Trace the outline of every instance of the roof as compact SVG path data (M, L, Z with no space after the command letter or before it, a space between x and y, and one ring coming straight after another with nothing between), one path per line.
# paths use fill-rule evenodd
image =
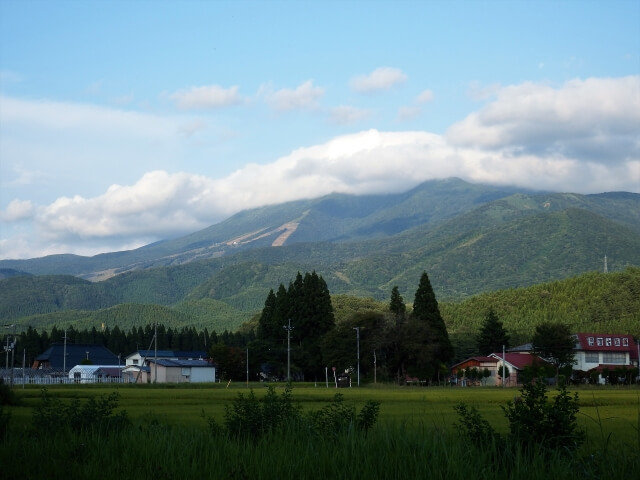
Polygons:
M65 365L69 368L74 365L81 364L83 360L89 359L95 365L117 365L119 361L118 357L105 347L101 345L89 344L67 344L66 347L61 343L54 343L44 352L36 357L36 363L41 363L48 362L49 367L62 369ZM66 363L65 360L65 347L66 349Z
M191 358L198 359L207 358L207 353L204 351L190 351L168 350L157 350L157 358L170 358L187 359ZM156 350L138 350L131 354L126 357L127 359L136 355L140 355L142 357L151 358L155 358L156 354Z
M114 365L77 365L69 370L69 373L76 372L80 372L86 374L92 375L97 371L101 369L105 369L107 368L114 369L119 372L121 367Z
M161 366L168 367L209 367L214 368L214 365L205 360L185 360L163 359L158 359L157 364ZM155 363L154 359L150 359L150 363Z
M526 353L505 353L504 358L505 362L517 369L520 370L535 363L542 364L549 363L544 360L538 356ZM503 353L493 353L489 356L491 356L499 360L503 359Z
M599 351L622 352L629 352L632 359L637 359L638 355L637 346L632 335L616 334L588 333L576 333L577 340L576 349L586 351Z
M473 356L475 357L470 357L466 359L451 366L451 368L455 368L463 364L475 361L479 363L497 362L498 361L494 358L496 357L484 356Z

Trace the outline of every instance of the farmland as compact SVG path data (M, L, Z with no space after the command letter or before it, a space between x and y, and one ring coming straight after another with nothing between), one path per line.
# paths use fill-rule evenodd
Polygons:
M268 392L264 384L240 385L143 386L123 385L56 386L47 389L50 395L67 403L75 399L83 401L117 392L119 400L118 411L125 410L135 428L108 434L91 433L72 435L63 432L39 435L31 430L32 413L40 401L41 389L32 387L17 391L21 405L4 409L11 414L10 426L0 453L0 462L10 477L25 472L32 478L46 474L64 473L66 478L113 478L124 475L140 478L290 478L298 472L302 478L423 478L433 475L467 479L510 474L522 470L521 478L574 478L576 467L599 478L628 474L638 468L640 460L640 391L637 387L621 388L578 388L580 403L578 423L587 432L587 440L578 453L568 459L560 452L552 452L550 456L517 457L495 462L496 446L478 450L461 438L455 424L459 419L453 407L460 402L475 406L499 433L506 434L509 426L500 407L520 393L516 390L495 388L403 387L383 385L337 389L311 384L294 384L293 399L306 412L319 410L330 402L337 392L343 394L345 402L361 409L367 400L380 401L380 412L377 424L367 435L336 435L329 438L318 438L300 432L271 434L261 438L234 441L212 434L207 420L213 418L220 424L224 423L225 409L241 394L246 395L252 390L259 399ZM28 449L40 452L41 462L27 462ZM285 389L281 383L274 388L279 396Z

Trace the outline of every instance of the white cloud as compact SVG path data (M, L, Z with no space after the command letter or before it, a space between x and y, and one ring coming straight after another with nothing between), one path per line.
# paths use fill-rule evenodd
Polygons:
M350 85L353 90L358 92L367 93L382 90L387 90L398 84L405 82L407 79L407 75L403 73L401 69L386 67L380 67L369 74L356 76L350 80Z
M331 108L329 111L330 114L329 121L334 124L341 125L351 125L370 117L372 115L372 111L368 109L361 109L356 107L343 105Z
M269 87L263 86L260 90L260 94L265 96L267 102L275 109L280 111L301 110L311 110L318 107L318 102L324 95L326 89L313 85L313 80L308 80L294 89L283 89L273 92Z
M93 253L131 247L201 229L244 209L337 192L358 194L402 191L429 179L456 176L467 181L582 193L622 190L640 192L640 160L639 149L640 113L638 76L615 79L574 80L556 89L546 85L528 83L497 89L495 99L454 126L443 136L421 131L395 132L366 131L337 137L327 142L298 149L267 164L247 164L218 179L186 172L170 173L162 167L148 168L131 181L105 188L100 196L85 195L65 196L40 205L32 199L11 201L0 217L3 222L0 257L42 255L46 253ZM46 130L55 138L63 131L71 129L80 141L102 127L108 138L127 139L126 132L144 140L144 144L195 133L206 126L200 119L176 117L167 118L85 106L16 101L1 98L3 126L26 121L35 131ZM363 112L349 106L330 112L341 119L357 119ZM14 230L32 220L38 234ZM134 164L135 155L119 165ZM27 164L22 171L39 171Z
M8 206L4 212L0 212L0 219L7 222L13 222L28 219L33 215L34 209L32 202L28 200L23 200L15 199L10 202Z
M434 97L434 95L432 91L428 89L427 89L423 91L417 96L416 101L419 103L424 103L432 101Z
M620 78L592 78L584 80L572 80L557 89L547 85L528 83L505 87L497 91L497 98L479 111L471 114L462 121L452 126L446 134L448 140L457 145L496 150L507 150L512 153L534 154L545 157L560 156L583 162L588 161L616 163L640 159L640 75Z
M217 85L208 85L206 86L194 86L189 89L177 91L169 96L176 102L178 107L182 109L213 109L235 105L242 102L242 98L238 92L238 86L233 86L226 89Z

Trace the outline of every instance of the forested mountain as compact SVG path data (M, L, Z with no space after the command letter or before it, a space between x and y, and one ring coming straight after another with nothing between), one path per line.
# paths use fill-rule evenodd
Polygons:
M176 317L166 323L180 325L187 313L193 325L233 329L259 311L269 290L296 277L296 272L315 271L324 278L331 293L386 300L395 285L403 292L415 292L422 271L427 271L439 300L462 300L479 293L532 285L603 270L605 254L609 272L620 272L628 266L640 266L640 194L620 193L588 195L516 192L452 180L428 182L404 194L369 196L330 195L322 198L278 205L243 212L219 224L183 238L151 245L138 250L87 257L61 255L21 261L0 261L0 314L7 321L30 325L91 319L100 311L124 304L168 306ZM81 275L106 280L90 282L77 277Z
M302 242L334 242L394 235L420 225L433 225L468 211L481 204L523 191L512 188L502 188L471 184L454 178L445 180L428 181L409 191L397 194L355 196L344 194L332 194L316 199L295 201L243 211L226 220L200 231L177 239L162 241L133 250L84 257L73 255L55 255L29 260L0 260L0 268L11 268L37 274L69 274L91 279L102 279L127 271L182 263L234 254L239 251L275 245L291 245Z
M440 311L447 328L457 361L477 352L476 337L486 313L492 309L505 326L513 345L529 342L536 326L544 322L557 322L568 325L573 332L592 332L630 334L640 338L640 268L630 267L621 272L604 274L593 272L562 280L516 289L503 290L481 294L461 302L439 302ZM140 348L149 344L152 332L151 326L157 321L162 327L161 333L167 329L176 332L188 332L191 336L207 338L215 333L226 335L225 331L241 330L245 342L254 337L259 326L258 315L254 315L251 321L243 324L248 318L247 313L236 310L219 301L207 299L182 302L174 306L124 304L96 311L70 310L21 318L17 320L18 331L44 334L49 331L53 340L53 332L71 328L87 335L72 335L70 342L92 342L104 332L139 332L136 342ZM333 294L331 298L337 328L335 335L345 330L352 334L351 325L371 317L370 313L393 315L389 310L390 298L383 300ZM414 291L399 291L407 299L413 298ZM32 345L31 359L41 351ZM279 328L281 345L287 333ZM116 351L126 355L129 351L122 346Z

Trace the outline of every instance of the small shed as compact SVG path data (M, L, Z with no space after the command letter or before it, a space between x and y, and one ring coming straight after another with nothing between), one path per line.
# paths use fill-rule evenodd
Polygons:
M211 362L204 360L184 360L158 359L157 362L153 359L148 359L149 373L151 382L166 383L212 383L216 381L216 366Z

